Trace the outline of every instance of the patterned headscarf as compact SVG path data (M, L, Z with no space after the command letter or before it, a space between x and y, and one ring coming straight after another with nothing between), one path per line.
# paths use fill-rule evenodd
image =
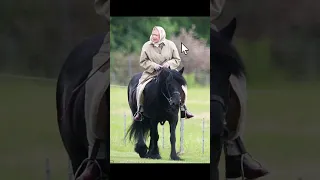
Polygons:
M157 29L160 35L160 38L158 42L156 43L152 42L152 33L150 36L150 40L154 46L159 47L159 46L166 38L166 33L164 29L165 28L163 28L159 26L155 26L153 29L153 30L156 29Z

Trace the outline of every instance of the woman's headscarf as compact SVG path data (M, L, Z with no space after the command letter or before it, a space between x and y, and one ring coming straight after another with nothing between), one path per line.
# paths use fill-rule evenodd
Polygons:
M224 7L225 3L226 0L210 0L210 16L211 20L210 20L211 22L217 19L218 19L222 12Z
M160 38L158 42L156 43L155 44L152 40L152 33L150 36L150 40L152 43L153 44L157 47L159 47L159 46L166 38L166 33L164 29L165 28L163 28L159 26L155 26L152 30L157 29L160 35Z

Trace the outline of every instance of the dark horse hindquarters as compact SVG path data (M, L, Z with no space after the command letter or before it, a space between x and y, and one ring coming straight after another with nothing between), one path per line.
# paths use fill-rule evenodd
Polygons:
M170 158L174 160L180 160L180 158L177 154L175 146L176 140L176 134L175 132L178 121L179 106L172 105L174 104L179 104L180 96L183 92L181 86L186 84L186 82L182 75L183 69L179 71L164 68L159 73L157 77L149 82L144 89L144 113L144 118L141 122L133 121L127 132L129 139L133 138L136 142L135 146L135 150L139 155L142 158L160 159L161 157L159 152L158 143L159 136L157 127L159 122L163 122L168 121L170 125L170 131L171 153ZM130 81L128 87L128 102L133 115L137 111L136 94L136 88L142 73L139 73L134 75ZM145 141L150 130L150 143L149 152ZM173 93L178 91L180 93ZM179 94L179 97L176 95Z
M91 70L93 57L97 54L100 48L106 34L101 34L88 39L87 39L73 49L67 58L60 72L57 83L56 96L56 104L58 124L61 137L66 150L72 163L73 173L74 175L80 164L88 157L88 143L86 135L86 129L84 109L85 86L83 86L73 94L72 91L87 78L88 75ZM107 95L111 88L109 88L105 95ZM105 100L109 103L109 98Z

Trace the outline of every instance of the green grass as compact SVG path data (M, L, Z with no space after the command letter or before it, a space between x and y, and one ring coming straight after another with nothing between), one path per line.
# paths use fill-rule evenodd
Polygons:
M59 136L56 118L55 103L55 83L46 81L30 80L4 77L0 77L1 100L0 103L0 140L1 144L0 153L0 163L1 179L10 179L17 180L24 179L41 180L45 179L45 159L49 157L52 173L51 179L67 179L67 167L68 159Z
M248 102L248 117L245 130L244 138L247 149L255 159L258 159L262 164L268 168L271 172L267 177L260 179L267 180L296 180L301 176L303 180L314 179L318 179L318 174L320 158L319 154L320 150L320 146L319 139L320 135L319 126L320 128L319 109L320 98L319 91L320 89L318 85L304 84L304 87L301 84L291 85L287 87L282 86L274 87L271 89L250 89L248 93L249 97Z
M319 111L320 95L320 86L311 84L293 85L287 87L282 85L268 89L249 89L248 112L244 138L247 149L251 154L270 170L271 174L261 180L297 180L299 176L304 180L318 179L318 174L320 158L320 145L319 141L320 133L319 129L320 125ZM55 82L0 77L0 88L1 92L0 109L0 170L2 179L18 180L23 179L41 180L45 179L45 158L50 158L52 174L51 180L67 179L67 156L60 139L56 121L55 100ZM185 121L185 126L191 128L185 130L186 142L185 153L181 156L188 162L205 162L200 159L208 160L208 144L204 155L201 154L201 147L190 143L201 137L201 116L207 120L209 116L207 99L203 95L207 94L207 90L195 96L196 89L190 89L189 107L198 117ZM112 101L117 108L112 110L112 122L111 147L111 158L116 162L123 162L128 161L135 162L142 161L133 150L133 145L128 142L125 147L123 143L123 112L129 113L129 108L125 100L126 96L121 89L112 89ZM169 162L169 139L165 137L165 148L162 150L162 134L160 133L159 145L163 160L154 162ZM208 130L206 130L206 142L208 142ZM199 129L200 135L193 133L199 133L193 129ZM131 120L127 118L127 126ZM221 172L224 169L222 161ZM193 141L189 141L191 135ZM179 130L177 132L179 139ZM191 125L195 125L192 129Z
M159 123L158 129L159 133L159 139L158 143L160 152L162 159L161 160L141 159L138 154L134 152L134 144L128 140L124 143L124 115L126 115L126 128L127 130L132 121L132 116L127 100L126 88L116 87L111 87L111 120L110 124L111 128L110 139L111 151L110 155L112 163L210 163L210 145L209 138L210 128L209 119L210 113L209 88L195 88L197 89L190 88L188 91L188 99L187 104L190 111L196 116L191 119L185 120L184 133L184 153L180 156L185 161L173 161L169 159L171 146L170 141L169 125L167 121L164 126L164 148L162 142L162 127ZM179 121L176 132L177 136L177 141L176 146L178 152L180 149L180 121ZM204 154L202 154L202 122L203 118L205 127L204 130ZM147 147L149 144L149 139L147 139Z

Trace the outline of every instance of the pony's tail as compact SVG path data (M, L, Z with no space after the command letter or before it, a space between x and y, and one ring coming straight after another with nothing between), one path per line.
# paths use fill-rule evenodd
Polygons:
M135 140L133 141L137 142L139 138L140 137L142 136L145 140L150 130L150 126L148 121L145 119L142 121L134 121L133 119L133 122L127 131L126 135L126 139L129 134L129 139L130 141Z

